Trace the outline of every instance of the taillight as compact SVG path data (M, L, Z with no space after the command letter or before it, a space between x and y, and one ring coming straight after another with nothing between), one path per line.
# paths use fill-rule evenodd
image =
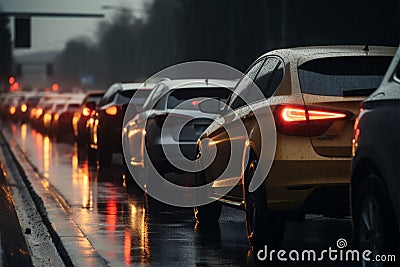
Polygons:
M85 107L82 111L82 115L85 116L89 116L91 112L91 110L89 108Z
M9 112L12 116L13 115L16 113L16 108L13 106L11 106L9 110Z
M169 121L167 126L181 125L186 122L187 122L194 118L192 117L179 114L168 113L164 113L162 114L156 115L155 114L154 119L158 127L163 127L164 125L165 120L169 117L168 120ZM173 125L170 123L174 121Z
M42 114L43 112L43 109L39 108L36 110L36 115L38 119Z
M20 110L21 108L21 112L25 113L26 112L28 108L26 104L22 104Z
M118 108L115 106L111 106L109 107L105 110L106 114L113 116L117 114L118 112Z
M345 119L352 116L350 112L338 110L317 107L297 105L278 105L274 111L274 115L277 129L279 133L287 135L304 136L317 136L322 134L331 126L334 121Z

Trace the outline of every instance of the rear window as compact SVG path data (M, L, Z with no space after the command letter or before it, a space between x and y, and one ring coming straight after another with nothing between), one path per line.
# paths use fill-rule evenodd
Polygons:
M382 81L386 71L390 64L392 57L373 57L361 56L359 57L339 57L319 59L313 60L305 63L298 68L299 79L302 92L307 94L331 96L367 96L377 89Z
M121 104L125 104L129 103L130 100L136 91L137 90L122 90L124 91L120 91L116 94L115 99L116 103Z
M38 104L40 100L40 98L28 98L26 102L28 104L26 105L33 106L34 106Z
M96 102L94 103L98 104L102 98L102 95L90 95L92 96L88 96L87 101L88 102Z
M78 104L69 104L67 109L69 110L67 111L74 111L78 109L80 105Z
M57 104L55 108L56 110L60 110L64 108L65 104Z
M231 91L225 88L197 88L193 89L181 89L173 90L169 95L167 102L167 108L170 109L177 108L179 105L179 109L192 110L198 110L198 103L203 100L207 98L215 98L223 102L225 102Z

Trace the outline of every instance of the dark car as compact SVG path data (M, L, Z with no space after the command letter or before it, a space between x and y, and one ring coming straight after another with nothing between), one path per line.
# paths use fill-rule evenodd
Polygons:
M99 164L107 164L111 162L112 154L122 152L121 138L122 134L123 120L126 109L133 95L135 94L135 101L136 109L139 111L151 91L152 87L148 85L141 86L143 83L115 83L107 90L96 109L96 112L92 115L88 121L89 133L89 147L88 145L89 158L92 159L97 156Z
M145 104L142 112L127 123L124 130L125 155L132 166L147 166L146 158L143 154L145 145L151 161L159 173L163 175L170 172L180 173L180 170L170 163L170 160L177 162L185 159L181 157L179 152L175 151L173 147L179 147L181 152L187 159L194 160L196 155L196 142L201 133L212 123L216 116L215 114L205 114L200 111L198 105L201 101L210 98L217 99L221 101L225 101L238 81L227 80L189 79L182 79L163 81L157 84ZM169 153L168 159L163 149L168 149L175 152ZM164 122L168 119L167 126ZM180 130L181 125L185 126Z
M34 95L26 98L21 104L18 111L17 112L18 119L23 123L28 121L29 119L29 115L32 109L37 106L41 98L41 96L39 95Z
M96 107L104 95L105 91L92 91L87 93L79 109L74 112L72 120L72 124L74 140L79 144L87 144L89 137L89 131L87 125L90 115L94 112Z
M377 255L395 255L398 261L400 244L399 234L400 230L400 153L400 74L400 50L398 50L379 88L362 103L361 111L354 125L353 154L351 182L351 201L352 215L356 242L359 249L372 251L372 258Z
M51 117L50 130L50 135L55 137L57 141L62 140L66 138L72 137L72 117L75 111L79 109L83 100L83 97L77 96L66 101L64 106L60 109L55 112Z

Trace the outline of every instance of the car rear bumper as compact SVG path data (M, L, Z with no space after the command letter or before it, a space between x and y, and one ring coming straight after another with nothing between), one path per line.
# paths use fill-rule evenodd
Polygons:
M296 161L275 161L264 183L268 197L268 204L271 209L278 211L293 211L307 213L327 214L332 213L344 213L348 214L350 171L351 162L350 159L330 159L328 160Z

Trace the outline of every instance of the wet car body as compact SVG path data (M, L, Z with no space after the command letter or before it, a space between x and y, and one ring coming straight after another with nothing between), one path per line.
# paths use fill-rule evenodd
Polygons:
M127 123L124 130L124 144L126 144L124 152L127 159L128 164L137 167L147 168L148 162L145 162L145 146L152 164L161 175L170 172L183 172L170 163L171 160L178 163L182 157L176 153L170 153L167 158L163 150L167 149L171 152L173 147L179 147L184 157L190 160L194 160L196 156L195 150L197 139L200 135L212 122L217 115L202 113L198 108L197 104L206 98L215 98L224 102L238 81L224 80L189 79L187 80L169 80L158 83L144 105L144 110ZM184 125L183 130L178 129Z
M28 121L29 119L29 115L32 109L37 106L41 98L41 96L37 94L33 94L35 95L29 96L20 104L18 119L23 123Z
M104 91L92 91L87 93L84 99L80 108L73 113L72 123L74 138L78 143L87 143L89 138L89 131L87 125L88 120L90 116L95 110L96 106L104 95ZM93 105L90 107L86 104Z
M237 86L237 94L233 94L227 105L232 109L218 118L219 123L223 122L223 128L213 123L200 138L198 150L201 157L209 158L207 148L210 143L216 144L218 152L212 164L202 172L198 173L197 183L213 183L214 197L221 202L195 208L195 214L198 221L211 222L217 221L220 213L220 203L245 209L248 235L252 245L278 244L283 236L285 220L300 219L307 213L321 214L333 217L342 217L349 213L348 194L350 172L352 128L362 100L378 87L395 51L393 48L373 47L363 50L362 46L313 47L286 49L271 51L255 61L246 74L263 92L264 97L247 104L237 96L246 93L246 87ZM276 128L276 148L272 166L258 161L261 153L267 153L267 146L261 147L262 134L257 119L253 114L257 112L261 118L268 115L265 108L271 108ZM218 182L212 182L221 175L228 164L230 142L236 142L240 147L236 151L243 151L242 159L249 159L247 163L235 164L236 168ZM250 192L249 185L257 167L268 174L263 183L256 191ZM224 128L243 122L248 135L238 136L228 136ZM230 185L234 188L225 195L218 192Z
M131 98L139 89L141 96L136 99L140 102L134 104L137 106L135 108L140 110L140 108L151 91L152 87L145 84L137 83L115 83L108 89L99 103L94 114L88 119L89 133L89 141L88 148L91 155L95 150L100 164L109 164L113 153L120 153L122 150L121 140L123 119L128 105Z
M72 118L74 111L78 110L83 100L83 96L78 96L70 99L66 101L64 107L61 109L56 111L52 118L50 127L50 131L51 135L56 137L58 139L69 136L72 136Z
M399 237L400 227L400 197L399 193L400 185L400 158L399 154L400 146L399 138L400 134L400 53L399 49L380 87L362 103L361 111L354 126L353 153L351 183L351 203L356 244L361 249L370 249L374 255L385 253L395 253L399 256L400 241Z

